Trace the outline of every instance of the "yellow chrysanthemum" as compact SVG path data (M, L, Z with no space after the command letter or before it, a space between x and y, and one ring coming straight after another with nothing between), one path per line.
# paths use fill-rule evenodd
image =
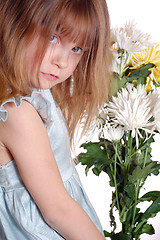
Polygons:
M154 67L154 71L152 71L153 80L158 84L159 82L160 84L160 65L158 68L158 65L155 69Z
M132 67L136 69L136 68L146 64L151 63L155 64L156 67L154 67L150 69L151 73L151 75L149 76L151 80L157 82L155 83L160 84L160 47L158 43L156 46L150 48L146 48L145 50L140 53L136 53L132 55L131 62Z

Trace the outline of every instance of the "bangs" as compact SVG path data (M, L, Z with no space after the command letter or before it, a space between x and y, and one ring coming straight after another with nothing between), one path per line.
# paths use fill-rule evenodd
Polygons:
M95 8L94 1L78 0L57 0L51 1L46 1L41 1L40 0L41 4L37 4L37 7L34 20L30 26L30 31L33 32L33 37L37 31L37 35L40 33L41 42L43 46L47 46L48 41L52 35L56 34L66 38L70 41L76 43L80 44L83 48L91 48L94 44L96 47L96 41L97 43L99 38L100 32L100 27L99 18L97 15L97 11Z
M56 31L57 34L62 36L63 37L68 38L68 40L79 44L84 47L88 48L93 45L93 44L98 37L98 21L96 17L96 11L95 13L94 8L92 5L92 1L88 1L80 0L71 1L67 0L69 1L62 1L62 5L60 6L61 10L59 15L58 15ZM55 14L54 17L55 19Z

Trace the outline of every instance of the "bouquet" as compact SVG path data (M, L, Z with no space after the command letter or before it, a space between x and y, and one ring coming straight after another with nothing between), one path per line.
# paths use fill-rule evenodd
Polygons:
M85 142L80 146L86 150L79 154L78 158L81 163L86 166L86 175L91 167L93 172L98 177L103 170L109 177L109 185L113 188L112 195L112 201L110 206L111 232L104 230L105 236L113 240L123 239L124 240L139 240L142 233L150 234L154 234L154 229L152 225L148 223L148 219L155 217L160 210L160 191L151 191L141 196L141 191L146 180L151 174L158 175L160 168L160 163L152 160L151 151L151 145L154 141L154 135L160 132L160 90L159 86L160 82L160 49L159 44L150 43L150 38L148 34L144 34L139 30L133 22L129 22L122 28L116 28L112 30L112 50L113 62L112 66L113 76L111 87L111 98L100 111L94 122L92 127L98 136L98 141L94 142ZM119 219L121 223L121 231L116 233L116 222L114 214L115 208L118 212ZM147 201L150 203L146 210L142 212L138 205Z

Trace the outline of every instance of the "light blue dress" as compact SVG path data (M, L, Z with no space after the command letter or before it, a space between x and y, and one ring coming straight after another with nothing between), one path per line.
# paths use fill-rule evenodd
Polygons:
M49 226L44 221L35 203L25 187L19 173L14 160L5 165L0 166L0 240L60 240L65 239L61 236ZM24 99L31 103L37 111L44 122L50 141L51 146L60 171L64 185L68 192L82 207L87 213L100 231L102 232L101 224L82 186L71 157L68 134L63 116L52 97L50 90L46 90L34 89L30 96L17 98L12 98L3 103L0 108L0 120L6 121L8 115L4 104L7 102L14 102L17 108L21 104L21 100ZM81 229L79 229L79 234L81 234Z

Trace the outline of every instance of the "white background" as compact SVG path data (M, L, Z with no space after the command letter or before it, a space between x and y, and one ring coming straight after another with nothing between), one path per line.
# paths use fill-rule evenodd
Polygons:
M120 27L124 25L127 20L133 20L137 23L137 27L145 33L150 33L151 37L154 42L160 42L160 0L124 0L107 0L110 15L111 27L118 26ZM109 183L107 175L103 173L98 177L94 176L91 170L86 178L84 171L84 167L79 164L77 167L81 180L94 207L99 217L104 230L110 231L109 218L109 212L111 200L111 188L109 187ZM150 223L152 223L155 229L156 233L152 235L143 234L141 240L160 240L160 213L156 217L151 219ZM150 176L146 183L145 188L143 193L153 190L160 190L160 176ZM156 142L152 146L153 152L152 150L153 159L159 161L160 159L159 147L160 143L160 136L156 136ZM119 223L117 231L121 230ZM141 207L146 209L146 205Z

